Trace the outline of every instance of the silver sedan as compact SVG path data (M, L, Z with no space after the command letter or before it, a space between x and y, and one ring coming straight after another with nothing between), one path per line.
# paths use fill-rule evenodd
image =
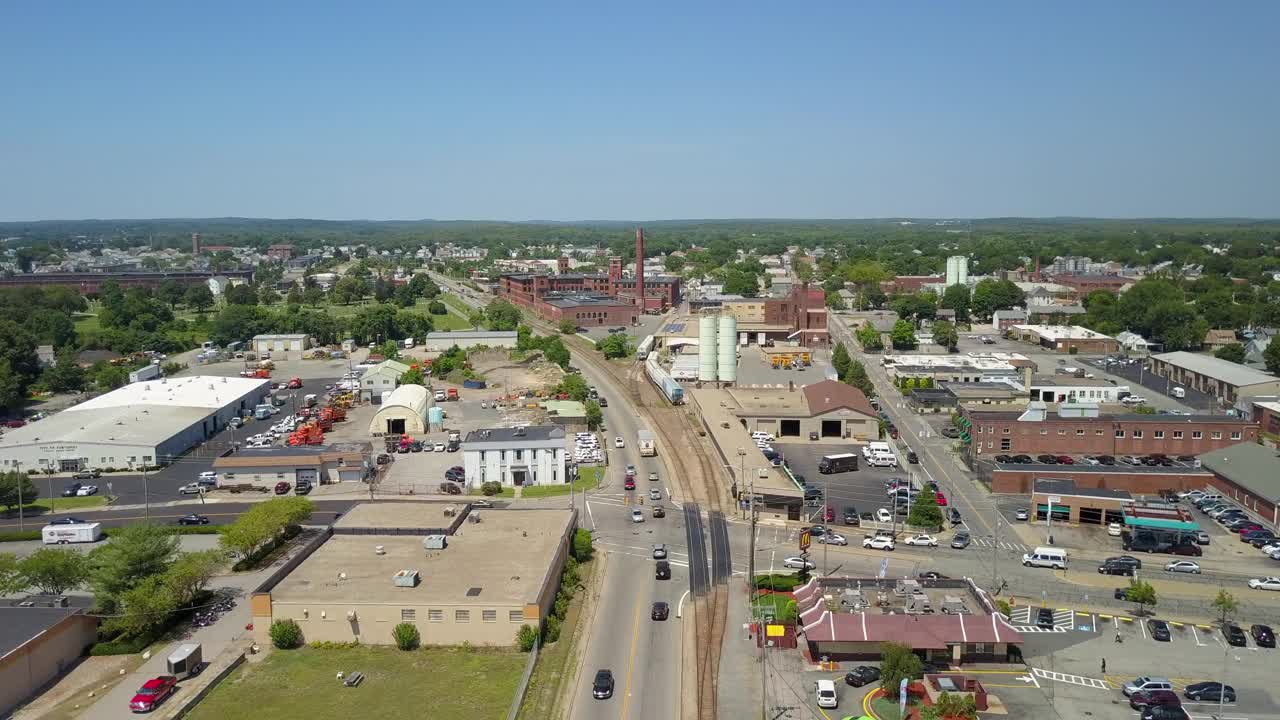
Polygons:
M1164 568L1166 572L1182 573L1201 574L1201 569L1197 562L1190 561L1173 561L1166 564Z

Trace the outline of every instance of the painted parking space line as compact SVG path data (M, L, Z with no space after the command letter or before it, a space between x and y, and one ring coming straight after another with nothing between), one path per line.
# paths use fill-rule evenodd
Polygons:
M1113 688L1106 680L1046 670L1039 668L1032 668L1033 677L1096 689L1109 691Z

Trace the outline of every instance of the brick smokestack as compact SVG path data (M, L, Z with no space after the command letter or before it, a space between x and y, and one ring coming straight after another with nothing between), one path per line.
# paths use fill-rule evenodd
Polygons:
M568 272L569 266L569 259L563 255L558 258L557 263L557 269L559 274L564 274Z
M192 233L191 237L192 247L192 252L193 256L200 254L200 238L199 233Z
M636 294L641 312L643 313L645 309L644 266L644 232L642 228L637 227L635 235L636 239Z

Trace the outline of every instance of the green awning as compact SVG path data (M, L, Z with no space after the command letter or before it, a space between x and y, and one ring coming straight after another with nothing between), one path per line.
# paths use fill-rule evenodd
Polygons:
M1171 519L1136 517L1126 515L1124 519L1126 526L1138 528L1157 529L1179 532L1198 532L1200 528L1196 522Z

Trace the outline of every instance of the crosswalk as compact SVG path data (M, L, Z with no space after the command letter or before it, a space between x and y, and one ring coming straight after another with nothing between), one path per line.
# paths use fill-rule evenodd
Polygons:
M989 548L996 547L1013 552L1026 553L1030 552L1032 548L1022 543L1001 540L997 542L994 538L988 537L974 537L972 540L972 545Z
M1112 690L1111 686L1104 680L1089 677L1070 674L1047 670L1039 668L1032 668L1031 670L1034 677L1046 680L1071 684L1102 690Z

